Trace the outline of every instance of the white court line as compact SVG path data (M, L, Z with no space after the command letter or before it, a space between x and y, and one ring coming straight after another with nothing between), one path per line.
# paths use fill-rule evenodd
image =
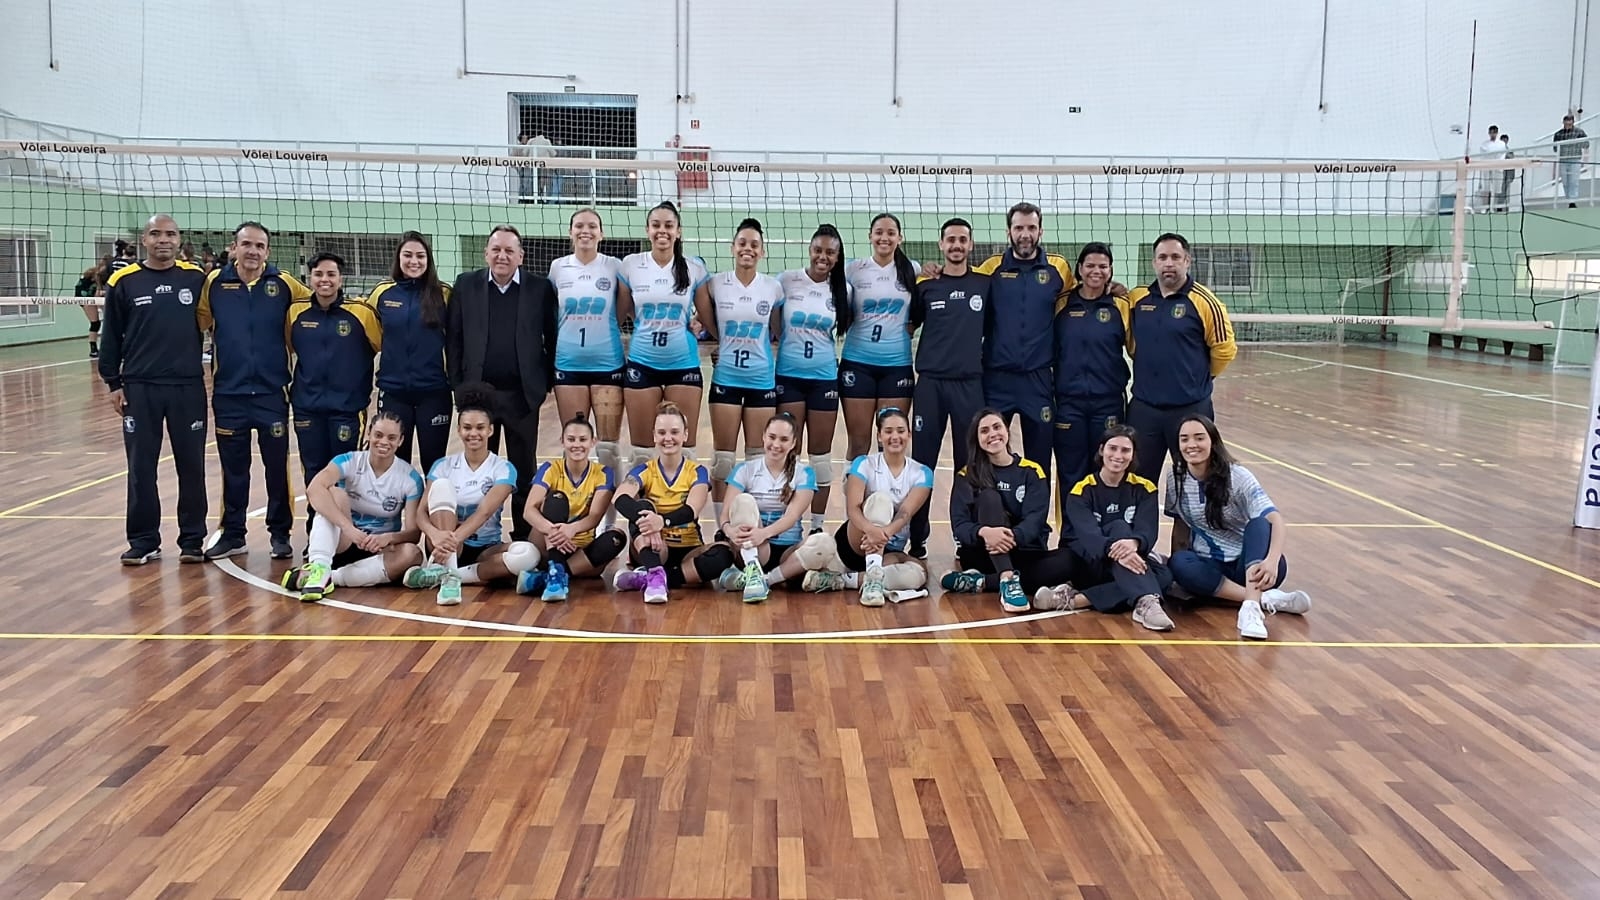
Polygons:
M862 638L928 634L1024 623L1074 615L1080 611L1059 611L1032 613L996 619L893 628L804 633L741 633L704 635L639 632L602 632L562 629L455 618L402 611L330 599L319 601L320 605L352 612L440 625L553 637L600 638L663 638L699 641L763 638L779 641L798 641L840 638ZM298 594L244 570L227 558L211 563L230 576L256 587L297 600Z
M0 371L0 376L5 376L43 369L63 366L68 365L88 363L92 366L95 361L85 358L47 364L43 364L12 370Z
M1261 352L1292 359L1315 362L1389 376L1407 378L1437 384L1477 391L1486 396L1520 399L1579 409L1587 409L1587 405L1556 400L1542 396L1510 392L1488 387L1378 368L1325 360L1285 353L1279 351L1265 350Z

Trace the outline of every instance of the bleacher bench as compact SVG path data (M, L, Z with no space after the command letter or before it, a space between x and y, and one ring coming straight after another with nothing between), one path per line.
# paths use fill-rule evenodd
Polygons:
M1522 350L1530 361L1539 362L1543 361L1552 345L1541 341L1497 336L1474 335L1451 332L1429 332L1428 337L1428 348L1444 348L1448 340L1450 346L1458 350L1463 349L1463 340L1475 343L1477 352L1487 352L1490 344L1496 344L1506 357L1512 356L1515 350Z

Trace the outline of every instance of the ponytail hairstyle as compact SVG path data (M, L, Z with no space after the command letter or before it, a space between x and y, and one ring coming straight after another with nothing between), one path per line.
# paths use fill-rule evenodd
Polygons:
M673 416L679 418L687 434L688 422L685 414L678 405L670 401L663 401L658 405L655 413L656 417L665 416Z
M391 267L390 278L395 284L409 279L400 268L400 251L407 243L419 243L426 253L427 261L424 273L417 279L422 322L427 327L443 331L445 316L445 299L443 286L438 276L434 252L426 236L414 230L404 232L397 243Z
M586 414L582 412L579 412L564 422L562 426L562 433L569 427L575 425L585 428L590 434L592 439L596 433L594 426L589 420Z
M987 453L979 445L979 427L983 420L990 417L999 418L1003 424L1005 420L1004 415L992 407L985 407L974 416L967 430L966 440L968 451L968 462L965 468L965 477L975 490L992 489L995 485L994 466Z
M917 291L917 273L915 268L901 246L897 246L894 251L894 264L897 275L897 280L901 289L913 294ZM882 220L887 219L894 222L897 231L901 233L903 239L903 228L900 221L895 215L888 213L881 213L871 220L869 229Z
M794 492L793 482L801 449L799 438L799 430L794 416L786 412L779 412L770 417L763 428L763 432L777 422L784 422L789 428L793 442L784 462L784 486L781 493L781 500L785 505L792 499Z
M735 231L735 237L744 230L749 229L756 231L758 235L765 236L760 220L750 217L742 219Z
M1214 421L1205 415L1193 414L1183 418L1178 425L1178 430L1191 421L1200 423L1210 437L1211 447L1206 478L1199 483L1205 506L1205 523L1213 529L1224 529L1224 514L1231 495L1231 469L1234 461L1225 446ZM1175 475L1177 479L1180 507L1185 480L1183 476L1188 474L1188 465L1180 456L1175 464Z
M683 253L681 235L681 217L675 204L668 200L663 200L649 211L653 213L658 210L664 210L670 212L680 228L680 236L673 241L673 262L674 292L682 294L688 292L690 285L689 270L687 260Z
M846 253L842 236L833 224L824 223L819 225L812 237L812 241L822 238L834 240L838 247L838 258L830 270L828 275L830 290L834 304L836 333L842 337L847 332L854 317L854 312L850 302L848 284L845 272Z
M372 417L368 423L364 432L360 437L360 449L369 449L370 443L369 436L372 429L378 422L385 421L394 422L404 435L405 424L402 418L392 409L380 408Z
M456 390L455 401L458 416L473 411L480 412L488 416L492 423L495 419L495 389L485 382L471 382L463 385Z

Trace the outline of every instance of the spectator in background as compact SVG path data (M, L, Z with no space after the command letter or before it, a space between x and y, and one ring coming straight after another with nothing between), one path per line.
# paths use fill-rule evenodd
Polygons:
M562 203L564 170L559 169L550 169L534 168L539 186L539 203ZM557 156L553 141L542 133L536 133L527 142L532 156L537 159L548 159Z
M517 168L517 191L516 202L523 204L535 202L538 192L538 170L530 166ZM531 145L532 135L527 132L521 132L517 138L517 145L511 149L511 156L518 158L532 158L534 149Z
M1481 170L1478 175L1477 193L1479 200L1475 207L1480 206L1487 211L1494 203L1495 193L1499 186L1500 174L1497 170ZM1487 139L1477 148L1477 161L1493 161L1503 157L1505 148L1500 139L1498 126L1492 124L1488 129Z
M98 336L101 328L99 303L97 299L104 291L100 281L100 268L93 265L83 272L74 289L74 297L82 299L82 308L89 323L89 358L97 359L99 355L98 346Z
M1517 169L1507 168L1502 172L1498 191L1497 212L1506 212L1509 208L1513 184L1517 174ZM1501 133L1500 138L1503 149L1502 158L1508 160L1514 157L1508 133Z
M1554 149L1558 156L1558 172L1564 196L1569 200L1568 208L1575 208L1580 186L1580 173L1584 157L1589 147L1586 133L1576 126L1574 116L1569 114L1563 118L1563 127L1553 135Z

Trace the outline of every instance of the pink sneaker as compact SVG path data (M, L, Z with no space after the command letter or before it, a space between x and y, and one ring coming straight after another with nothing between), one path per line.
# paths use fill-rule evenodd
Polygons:
M648 572L645 586L643 590L645 603L654 604L664 604L668 601L667 584L667 575L663 567L652 567Z
M625 568L617 572L614 578L614 590L621 592L641 591L647 586L647 574L645 569L631 569Z

